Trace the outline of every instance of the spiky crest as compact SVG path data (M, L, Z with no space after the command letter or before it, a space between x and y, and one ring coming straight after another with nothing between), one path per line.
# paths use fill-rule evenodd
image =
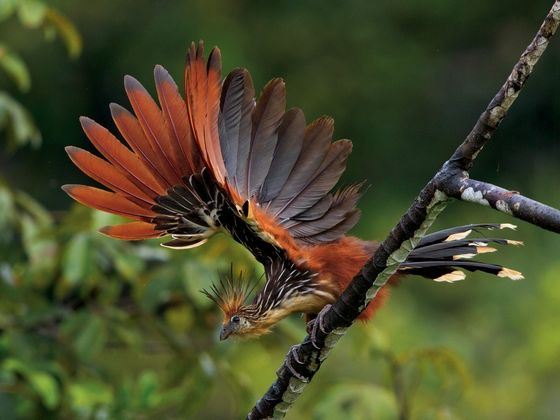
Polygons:
M224 314L224 318L228 319L233 315L239 312L243 307L247 305L248 299L259 282L262 276L245 280L243 271L239 271L239 275L235 275L232 264L228 273L219 273L219 281L211 285L210 289L202 289L201 292L218 305Z

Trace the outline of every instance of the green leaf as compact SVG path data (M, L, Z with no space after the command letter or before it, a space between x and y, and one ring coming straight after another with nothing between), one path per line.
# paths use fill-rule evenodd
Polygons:
M41 226L46 227L53 225L53 218L46 208L45 208L36 200L28 194L23 191L15 191L15 201L18 206L27 213L33 216L34 218Z
M129 280L137 280L141 274L145 265L142 259L135 255L122 253L120 249L121 253L115 255L114 263L117 270L123 277Z
M8 188L5 188L0 185L0 241L6 240L11 237L9 232L13 229L16 219L15 205L14 204L13 196Z
M86 278L93 259L89 236L84 233L75 235L68 243L63 258L63 275L66 281L71 285L75 285Z
M157 406L160 399L157 394L158 384L158 378L155 372L147 371L143 372L138 381L138 390L139 404L141 408L148 408L152 407Z
M46 407L51 409L57 406L60 399L60 394L58 385L56 379L50 374L46 372L32 368L19 359L11 358L5 360L2 365L3 369L7 371L16 372L24 377L31 387L40 397L43 403Z
M19 55L10 50L4 45L0 43L0 66L3 70L16 84L21 91L26 92L30 89L31 83L30 75L26 65Z
M51 8L49 8L46 13L45 19L47 23L45 36L49 37L49 30L54 29L65 43L69 56L73 58L77 57L81 53L82 47L82 39L80 34L71 21L57 11Z
M102 319L94 315L91 315L86 317L74 341L75 348L80 358L89 359L100 351L104 346L106 339L106 330L104 325Z
M107 405L111 404L113 400L113 396L111 388L108 385L98 381L92 380L84 380L70 384L69 389L69 393L72 405L78 409L82 410L85 408L93 409L99 405Z
M1 0L0 3L0 21L4 20L11 16L15 10L17 2L19 1L16 0Z
M40 26L43 22L46 13L48 9L46 5L40 1L34 0L23 0L19 3L18 12L18 16L22 24L30 28L36 28Z
M41 135L31 116L25 108L8 94L4 92L0 91L0 130L7 130L9 141L8 145L13 149L28 144L28 143L35 147L39 146L41 142Z
M57 243L47 235L45 227L38 223L36 219L26 214L20 215L21 230L24 248L29 260L32 269L39 270L48 270L54 268L56 263L55 257L58 249Z

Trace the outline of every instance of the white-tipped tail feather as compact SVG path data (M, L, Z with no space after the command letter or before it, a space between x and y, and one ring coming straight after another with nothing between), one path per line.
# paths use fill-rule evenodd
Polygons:
M483 229L491 230L500 229L515 229L516 225L506 224L473 224L444 230L427 235L422 239L399 269L404 274L414 274L429 278L439 282L453 282L465 279L465 271L482 271L499 277L519 280L524 278L521 272L499 265L487 263L473 260L477 255L496 252L498 250L489 244L521 246L523 241L497 238L487 238L483 237L467 239L473 232L481 233Z

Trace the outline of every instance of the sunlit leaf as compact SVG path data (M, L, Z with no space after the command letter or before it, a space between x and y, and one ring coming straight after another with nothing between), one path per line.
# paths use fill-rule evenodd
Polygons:
M85 279L90 269L92 262L92 250L90 246L90 241L88 235L84 234L78 234L71 239L66 247L63 259L63 276L70 285L74 285Z
M43 3L37 0L21 0L18 4L18 16L21 22L26 26L31 28L35 28L41 25L47 11L47 6Z
M143 372L139 379L138 383L139 393L139 402L141 408L149 408L157 405L159 399L157 394L158 384L158 380L157 375L153 372L149 371L147 372Z
M46 36L53 29L58 33L65 44L70 57L75 58L81 53L82 47L82 38L74 24L59 12L51 8L49 8L46 13L45 19L47 24L46 29L47 31Z
M39 396L46 407L53 408L58 404L60 397L59 388L55 379L52 375L46 372L34 369L22 361L14 358L11 358L4 361L2 365L4 370L16 372L23 376L28 382L30 386Z
M25 63L19 55L10 50L4 45L0 43L0 67L16 84L20 90L24 92L28 91L31 85L31 80L29 72Z
M72 405L81 410L85 408L93 408L99 405L105 405L110 404L113 400L112 390L108 385L102 382L93 380L81 380L71 384L69 388L69 394L72 401Z
M3 0L1 1L0 2L0 21L1 21L7 18L12 15L12 14L15 10L18 0Z

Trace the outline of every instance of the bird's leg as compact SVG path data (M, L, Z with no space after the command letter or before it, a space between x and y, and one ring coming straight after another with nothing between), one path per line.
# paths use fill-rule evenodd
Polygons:
M323 318L326 312L331 308L332 304L326 304L322 309L317 315L311 327L311 342L314 347L319 351L321 347L316 344L317 334L317 329L318 327L323 334L327 334L327 332L324 328L323 323Z
M311 335L314 322L317 316L317 314L313 314L307 313L305 314L306 330L307 334Z
M299 347L298 345L293 345L290 349L288 353L288 357L286 357L285 364L286 368L289 370L292 375L298 379L303 382L309 382L309 378L303 375L295 369L292 365L292 360L300 366L304 364L300 359L298 351Z

